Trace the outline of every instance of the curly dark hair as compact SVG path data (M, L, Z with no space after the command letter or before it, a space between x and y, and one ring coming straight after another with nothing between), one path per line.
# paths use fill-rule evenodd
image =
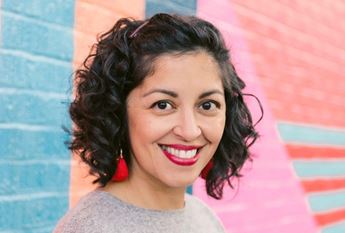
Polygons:
M244 163L251 156L248 149L259 136L255 130L251 115L243 99L242 90L246 84L240 79L230 61L229 52L220 33L215 26L208 22L193 16L183 16L164 14L160 13L146 20L135 20L128 18L122 18L107 32L101 35L83 64L82 68L78 69L75 74L76 84L76 95L70 106L69 113L75 125L72 131L72 139L69 145L70 149L80 155L81 159L89 165L91 174L96 175L94 182L104 186L109 182L116 169L116 162L121 146L126 162L130 164L130 145L128 131L126 107L126 99L130 92L139 85L154 69L153 64L155 59L165 54L181 54L198 51L205 51L214 58L220 67L225 94L226 108L226 124L222 138L213 159L213 167L208 174L206 180L207 194L217 199L222 199L224 183L227 182L232 188L231 177L240 177L240 170Z

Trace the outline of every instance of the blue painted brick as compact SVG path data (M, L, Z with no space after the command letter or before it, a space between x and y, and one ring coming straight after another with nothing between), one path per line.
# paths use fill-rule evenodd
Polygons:
M345 175L345 161L341 160L315 160L309 161L311 160L302 161L297 160L293 161L293 166L298 176L304 178L326 177L344 177Z
M170 2L180 6L182 6L191 10L193 10L194 15L196 11L196 7L197 3L196 0L170 0L168 1L163 1L166 2Z
M73 49L74 0L57 0L53 1L39 0L26 1L18 0L1 0L1 12L0 75L0 232L43 232L51 232L57 221L68 209L70 168L69 164L70 154L63 142L70 137L59 127L63 125L70 127L70 123L67 112L67 105L60 102L68 102L71 81Z
M67 95L65 100L49 98L45 98L41 96L35 96L28 94L21 94L19 90L18 93L5 94L0 92L0 123L11 123L11 122L27 124L36 124L51 125L59 127L63 124L69 124L69 120L67 114L68 110Z
M20 160L27 159L67 159L71 157L65 145L63 144L69 137L66 133L61 130L55 131L34 131L15 129L0 129L0 139L1 143L0 150L0 159L16 159Z
M53 232L54 228L54 226L55 224L52 225L51 223L49 226L45 227L41 227L37 228L29 229L22 233L49 233Z
M12 49L26 51L30 53L46 56L68 61L71 61L73 56L72 29L70 28L58 27L54 27L50 25L42 24L32 20L5 13L7 14L3 14L2 35L3 35L2 42L2 47L8 49Z
M321 233L341 233L345 232L345 222L343 221L339 221L341 222L335 222L337 223L333 224L327 226L321 230Z
M69 179L65 179L69 176L70 165L68 160L64 162L58 162L54 163L54 160L51 159L49 160L34 162L27 161L8 161L0 162L0 196L2 195L29 194L37 192L63 192L69 189ZM45 161L50 161L49 163Z
M296 143L320 145L328 145L345 146L345 131L340 129L339 130L327 128L313 126L297 124L281 122L278 122L278 128L279 132L284 142L289 143Z
M71 90L72 76L72 69L70 63L56 62L49 62L42 59L35 59L35 57L24 57L19 54L7 54L0 50L0 75L1 73L0 84L1 87L10 87L49 91L63 93L67 93Z
M45 228L54 226L60 217L65 213L68 208L68 202L67 193L55 196L40 197L36 198L31 196L26 199L10 201L2 200L0 198L0 230L5 231L7 230L13 232L34 232L33 230L36 228Z
M32 0L28 1L18 0L4 0L2 8L5 10L22 14L31 17L38 18L38 19L67 26L72 27L74 22L74 6L75 0L56 0L52 1L42 0Z
M345 192L343 191L337 191L339 192L319 193L310 195L308 198L310 206L314 213L315 212L321 212L339 209L343 209L345 206Z
M158 13L164 12L165 13L176 13L186 15L195 15L196 9L196 1L194 0L185 0L187 1L177 0L162 1L156 0L147 0L146 3L145 13L146 17L150 17L155 14Z

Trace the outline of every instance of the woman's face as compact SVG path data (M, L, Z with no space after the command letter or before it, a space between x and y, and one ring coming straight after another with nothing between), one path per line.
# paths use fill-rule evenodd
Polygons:
M143 83L133 90L128 96L127 103L129 130L133 162L130 172L130 177L135 178L141 182L152 182L159 185L172 188L184 188L192 183L199 175L202 170L214 155L222 136L225 124L225 115L226 107L223 87L218 66L212 57L205 52L195 52L182 55L162 55L154 62L154 73L144 79Z

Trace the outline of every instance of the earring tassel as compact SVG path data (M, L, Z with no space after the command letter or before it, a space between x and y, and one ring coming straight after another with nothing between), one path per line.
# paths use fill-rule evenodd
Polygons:
M126 162L122 156L121 156L118 161L118 164L115 173L112 178L112 181L116 182L120 182L126 180L128 176L128 168Z

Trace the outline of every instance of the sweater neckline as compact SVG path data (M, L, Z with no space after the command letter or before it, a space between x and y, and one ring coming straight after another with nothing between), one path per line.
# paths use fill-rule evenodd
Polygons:
M98 193L109 198L110 198L115 201L119 204L127 208L143 212L143 211L147 212L163 214L181 214L185 212L187 203L186 204L186 200L185 200L183 208L167 210L152 209L148 208L140 207L130 203L124 201L115 196L108 192L100 190L95 190L94 192ZM186 196L185 194L185 198L187 198Z

